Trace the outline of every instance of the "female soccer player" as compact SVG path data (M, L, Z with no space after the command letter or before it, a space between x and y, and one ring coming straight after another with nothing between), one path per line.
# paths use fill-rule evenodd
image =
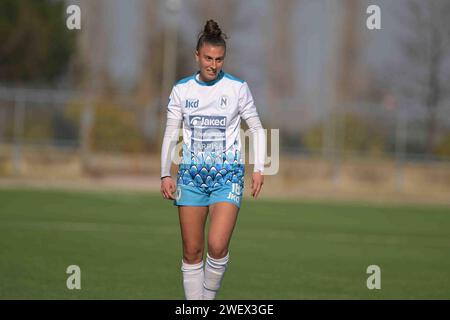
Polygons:
M229 260L229 244L240 206L244 184L244 164L241 158L240 124L241 118L245 120L252 134L255 159L252 181L252 195L255 199L260 192L264 181L263 175L265 151L265 135L250 91L246 82L222 71L226 52L226 37L215 21L209 19L198 39L195 55L199 68L197 73L176 83L171 92L168 105L166 129L162 145L161 164L161 192L164 198L173 200L178 209L183 248L181 267L185 297L189 300L213 300L219 289ZM177 176L177 186L170 175L171 157L172 151L178 139L178 132L181 121L183 125L183 153ZM210 217L205 268L203 264L205 223L209 212ZM176 191L176 197L172 194Z

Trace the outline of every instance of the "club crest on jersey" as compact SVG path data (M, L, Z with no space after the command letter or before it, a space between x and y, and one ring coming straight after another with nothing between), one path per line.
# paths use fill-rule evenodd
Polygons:
M185 104L185 108L198 108L199 104L199 99L186 99Z
M181 198L181 188L179 185L177 188L176 196L176 200L179 201Z
M229 100L228 96L224 95L222 95L219 100L218 103L218 105L220 109L224 109L227 108L229 101Z

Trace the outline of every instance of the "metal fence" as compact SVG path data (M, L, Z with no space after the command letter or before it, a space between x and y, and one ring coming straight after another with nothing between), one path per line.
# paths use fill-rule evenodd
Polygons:
M128 97L110 97L106 100L87 96L82 92L72 91L0 87L0 162L8 162L12 164L13 174L21 174L24 160L24 149L51 154L49 149L76 154L84 166L88 168L96 153L132 154L159 154L160 129L157 106L141 105ZM325 114L306 123L296 131L288 130L275 119L263 119L266 128L280 128L280 149L282 153L292 153L304 156L317 156L330 160L334 167L336 177L339 177L339 164L347 158L364 157L373 158L379 156L396 161L398 177L401 177L401 169L404 162L415 161L450 163L450 159L444 156L430 155L417 150L424 150L425 132L425 120L416 113L410 115L406 107L390 109L385 106L370 104L362 102L340 107L336 114ZM348 114L356 117L354 122L362 122L356 129L363 128L366 135L376 133L383 137L383 143L380 155L365 148L346 148L349 139L365 139L361 132L352 128L352 122L345 119ZM450 135L450 112L442 108L438 124L438 136L444 138ZM314 126L321 128L316 138L320 140L313 147L305 142L309 136L314 135ZM279 110L295 117L305 110ZM366 126L373 126L373 131L365 130Z

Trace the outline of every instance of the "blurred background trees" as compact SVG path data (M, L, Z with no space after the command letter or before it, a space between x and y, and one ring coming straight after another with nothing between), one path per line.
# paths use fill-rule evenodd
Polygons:
M420 151L430 155L434 154L444 156L450 156L450 149L448 149L448 142L450 134L448 130L449 118L448 107L450 103L450 19L450 2L445 0L426 1L414 0L403 1L402 11L398 10L396 15L402 27L396 36L401 53L401 59L396 60L396 66L386 73L391 77L388 82L396 92L408 110L409 116L416 119L418 114L424 114L419 121L423 123L425 133L421 143Z
M60 26L65 26L65 2L45 0L34 1L26 0L1 0L0 5L0 37L1 41L0 48L0 82L7 83L46 85L59 86L69 71L70 59L75 50L75 35L65 28Z
M399 169L405 161L423 160L447 163L450 158L450 22L450 2L443 0L428 1L412 0L338 0L250 0L246 1L228 0L151 0L2 0L0 7L0 146L12 146L13 151L2 158L21 159L21 146L54 146L60 148L71 148L82 155L83 168L92 164L89 160L104 152L133 156L137 154L158 155L163 128L168 94L175 81L197 72L194 54L197 38L207 19L215 19L228 36L225 71L248 81L264 126L280 130L280 149L283 155L308 156L320 158L330 166L334 182L340 179L340 166L351 157L395 160ZM368 30L365 23L368 16L365 10L372 3L382 7L381 30ZM66 7L75 3L81 7L81 30L67 30L66 25Z

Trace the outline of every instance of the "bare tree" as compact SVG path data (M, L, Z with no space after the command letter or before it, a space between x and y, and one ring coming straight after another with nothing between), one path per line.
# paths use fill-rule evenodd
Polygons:
M358 60L360 53L361 39L358 16L360 15L360 5L359 0L344 0L342 4L343 10L343 15L339 22L339 26L338 28L340 40L338 43L337 64L336 94L337 104L346 104L354 100L357 94L358 82L361 70L361 66Z
M84 22L85 26L79 39L80 57L82 68L82 82L81 86L85 92L85 100L82 112L80 133L81 137L81 153L83 170L87 170L90 166L91 156L92 133L95 121L95 98L101 89L102 80L105 80L106 69L104 61L106 53L104 15L102 15L102 7L104 3L102 1L90 2L83 0L81 3L85 13L86 18Z
M450 87L445 79L450 71L447 64L450 59L450 19L450 2L446 0L435 0L431 1L409 0L400 18L401 23L405 26L407 31L399 40L402 51L402 73L398 78L401 88L401 94L418 101L426 107L427 116L426 121L426 152L431 154L436 143L437 133L437 109L448 95Z
M293 37L292 18L295 8L295 4L293 0L281 0L279 1L270 1L270 11L272 15L271 22L271 34L267 39L267 45L268 50L267 59L268 57L267 65L269 72L269 80L268 93L270 116L272 120L280 111L279 106L284 104L285 108L287 104L286 97L293 97L297 86L295 79L295 68L293 68ZM280 49L282 53L282 64L279 59ZM285 119L278 119L283 121Z

